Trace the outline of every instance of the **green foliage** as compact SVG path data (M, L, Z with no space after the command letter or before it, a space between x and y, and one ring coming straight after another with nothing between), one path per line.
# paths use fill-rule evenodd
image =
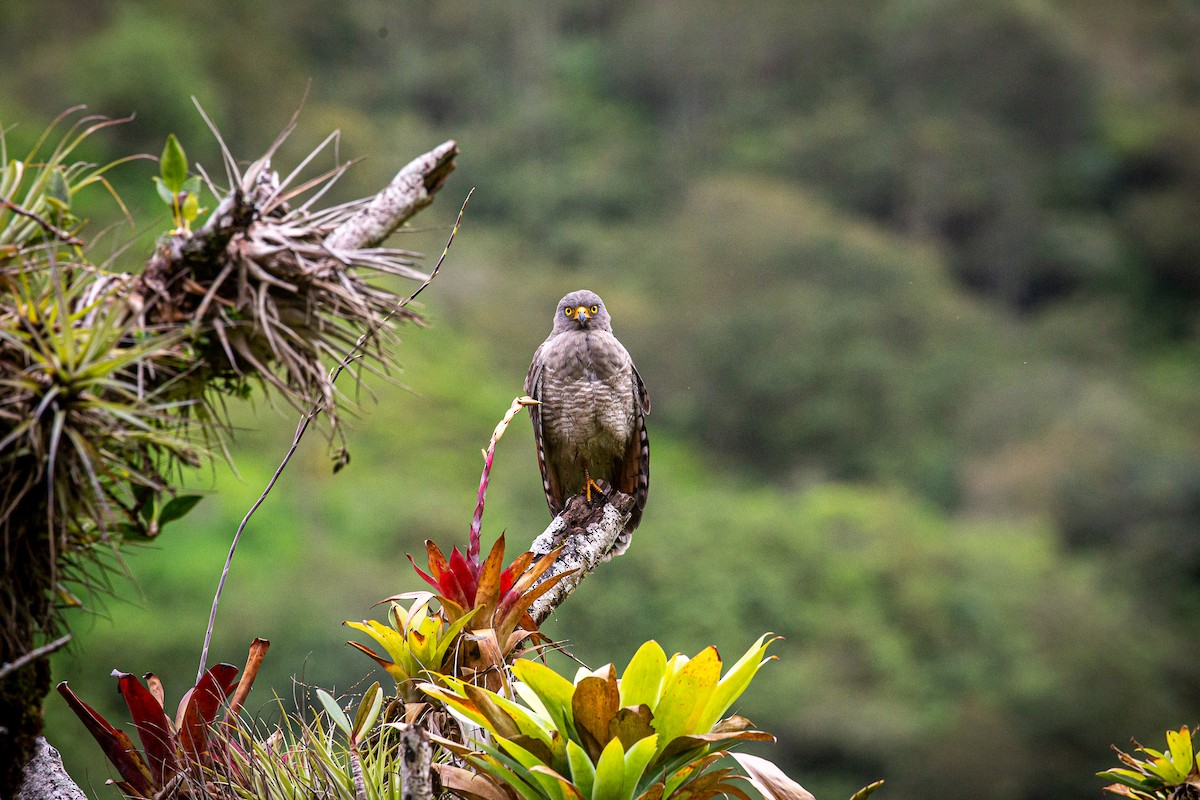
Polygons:
M154 178L159 197L171 211L176 231L189 232L191 223L205 210L199 207L198 196L200 185L200 176L188 177L187 160L184 151L174 134L169 134L160 159L160 175Z
M60 114L33 143L24 158L15 158L9 152L6 132L0 127L0 269L10 266L20 257L34 262L43 255L42 249L63 246L79 247L82 243L70 234L80 228L83 221L71 213L75 195L91 185L99 184L107 188L119 207L124 211L124 205L107 180L108 171L134 157L120 158L100 167L82 160L72 160L88 138L97 132L122 122L95 116L78 116L56 140L52 138L58 126L79 110L78 106ZM78 260L81 251L76 249L57 255L65 261ZM52 142L48 153L44 149Z
M318 696L327 716L315 715L309 722L281 710L280 724L266 735L243 731L229 735L229 768L217 775L216 785L241 797L252 797L261 800L290 800L297 797L319 797L337 800L400 800L404 795L400 771L402 758L395 728L378 722L383 692L375 685L365 694L353 723L330 695L320 692Z
M441 672L449 657L452 665L454 655L452 648L461 633L472 620L472 616L464 615L453 621L440 612L432 613L428 609L433 596L425 591L390 598L389 626L372 619L361 622L345 621L345 625L368 635L382 647L391 660L383 658L361 644L350 642L351 646L367 654L389 673L395 681L399 696L407 702L416 702L421 696L417 682L427 680L427 673ZM412 599L412 605L406 609L398 603L398 599Z
M456 179L481 188L461 261L430 300L440 336L450 327L462 335L406 357L419 398L385 390L367 436L354 438L353 486L324 483L326 460L318 447L277 494L297 515L266 508L245 549L247 569L285 585L335 587L340 599L243 582L218 637L266 625L311 682L339 681L359 656L295 631L326 629L385 594L404 551L418 553L426 531L451 529L474 492L476 434L517 388L547 307L574 284L601 289L656 398L654 500L635 548L547 632L590 632L577 654L604 664L633 639L668 636L685 652L749 627L782 631L789 670L765 674L764 696L798 698L795 714L746 701L764 727L784 734L789 769L814 768L819 796L844 796L866 776L888 774L890 797L962 794L964 773L978 797L1082 796L1105 743L1164 729L1198 698L1193 684L1170 679L1195 660L1197 547L1196 201L1198 164L1196 16L1184 5L1133 2L763 2L741 16L710 0L614 5L572 2L545 7L299 3L254 9L229 1L156 8L128 3L107 7L51 2L0 4L6 66L0 113L10 122L49 116L82 98L108 113L138 112L137 121L78 151L103 164L118 152L157 152L171 130L200 155L208 140L188 98L196 94L241 149L270 139L315 75L304 116L380 164L398 145L455 135L471 156ZM177 523L169 550L143 549L132 564L147 597L80 632L81 649L113 663L164 609L176 619L146 658L190 662L213 562L292 433L287 420L273 433L248 432L238 463L247 485L218 475L218 494ZM541 523L532 455L493 494L511 547ZM147 171L131 170L120 190L134 208L157 204ZM836 567L844 533L874 566ZM73 214L98 217L68 175ZM353 172L332 193L365 189L371 170ZM702 614L657 596L710 597ZM62 653L59 668L81 674L93 666ZM1054 775L1034 766L1047 751L1057 756ZM297 667L280 667L271 681L284 686ZM30 144L21 125L8 138Z
M473 764L527 800L622 800L694 797L705 798L724 793L745 799L745 794L729 781L731 767L708 771L725 753L711 753L711 745L774 738L751 728L749 721L739 717L720 719L762 666L770 641L764 635L722 676L722 662L714 647L707 648L691 659L678 654L669 659L654 640L641 647L619 679L612 664L595 671L580 670L573 683L538 662L520 659L511 665L516 681L511 687L523 704L457 679L442 676L440 684L422 684L423 690L467 723L487 730L493 740L475 742L484 754L468 756Z
M172 377L181 370L181 334L139 336L135 322L124 314L119 282L91 282L72 270L49 265L12 273L0 309L0 382L6 401L0 413L0 467L9 477L3 490L0 532L9 555L4 560L5 574L13 575L5 633L10 635L33 614L49 629L53 612L29 597L50 590L39 581L52 581L60 597L75 602L63 582L69 577L91 586L101 585L101 574L83 568L125 538L153 538L164 524L181 517L195 501L161 501L172 492L166 474L181 465L197 465L201 449L190 435L178 401L171 395ZM46 526L39 536L25 530L36 520ZM153 371L159 380L145 380Z
M1138 745L1137 750L1147 758L1137 758L1115 748L1123 767L1113 768L1097 774L1116 782L1104 788L1110 793L1139 800L1172 800L1195 797L1200 790L1200 757L1195 756L1192 733L1185 725L1177 731L1167 731L1167 750L1162 752Z
M95 116L78 117L61 134L55 130L73 111L67 111L39 136L23 159L10 159L5 136L0 132L0 383L6 400L0 414L0 467L8 477L0 506L0 533L6 554L0 561L6 580L1 602L8 611L0 636L6 645L20 641L34 629L52 630L56 613L48 596L52 591L68 603L78 602L64 585L64 575L95 585L103 582L103 572L86 573L85 565L97 559L97 550L117 546L125 534L154 536L161 525L180 517L191 507L184 501L159 510L159 495L170 492L165 474L182 464L196 465L199 449L191 438L172 387L183 366L182 333L144 329L130 316L124 302L125 280L90 265L78 233L84 222L72 213L75 194L96 183L110 190L105 173L126 158L101 167L73 160L91 135L115 123Z

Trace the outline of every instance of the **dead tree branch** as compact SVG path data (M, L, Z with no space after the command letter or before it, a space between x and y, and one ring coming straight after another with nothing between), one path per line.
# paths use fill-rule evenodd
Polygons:
M563 510L534 541L530 549L539 556L548 553L560 545L566 545L554 563L538 582L543 582L565 572L575 571L534 602L529 611L531 618L539 625L576 589L583 579L611 557L610 551L629 519L634 502L633 496L614 491L606 501L600 504L589 504L581 494L568 500Z
M434 788L432 767L433 757L433 748L424 730L416 725L409 725L401 732L401 752L402 800L433 800Z
M50 655L70 642L72 638L71 634L65 634L57 639L39 647L27 653L11 662L7 662L0 666L0 679L5 676L40 658Z
M86 800L85 794L65 771L60 754L44 737L38 737L34 757L25 767L24 780L16 795L16 800Z
M367 248L379 245L408 219L433 201L434 195L454 168L454 160L458 152L457 144L451 139L412 161L399 171L392 181L365 206L326 237L325 246L332 251Z

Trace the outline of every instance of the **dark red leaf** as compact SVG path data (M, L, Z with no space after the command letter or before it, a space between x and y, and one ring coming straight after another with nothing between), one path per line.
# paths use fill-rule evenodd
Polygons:
M141 741L155 789L161 789L178 770L175 740L169 719L158 699L133 675L126 673L117 673L119 690L127 705Z
M266 653L270 645L270 641L260 638L255 638L250 645L247 661L242 672L242 676L237 685L237 689L230 701L226 719L231 721L238 716L251 689Z
M150 773L144 761L127 734L117 729L74 693L65 681L58 684L57 689L97 742L106 756L136 795L146 797L153 795L153 787Z
M222 703L229 694L239 669L229 664L219 664L210 668L186 696L178 733L183 752L195 762L203 764L209 748L209 727L215 719Z
M469 608L474 606L477 589L477 576L472 571L462 554L454 547L451 554L449 565L451 571L461 587L464 597L464 607Z
M513 587L515 581L528 567L535 556L532 552L525 552L516 558L503 572L501 578L500 595L503 596L509 592Z
M507 636L527 614L528 610L537 599L552 589L560 582L573 574L576 570L568 570L545 580L532 589L518 595L515 589L508 594L504 599L499 610L499 621L494 625L499 635ZM537 630L535 625L531 630Z
M415 570L421 578L427 582L430 586L440 593L444 593L443 588L436 579L416 565L415 561L412 556L406 554Z

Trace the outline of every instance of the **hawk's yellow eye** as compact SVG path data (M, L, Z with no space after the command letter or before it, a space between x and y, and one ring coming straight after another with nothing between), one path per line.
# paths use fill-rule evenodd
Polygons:
M568 318L573 316L575 312L575 308L568 307L563 310L564 315L568 317Z
M594 315L598 313L599 311L599 306L597 305L592 305L589 309L590 314Z

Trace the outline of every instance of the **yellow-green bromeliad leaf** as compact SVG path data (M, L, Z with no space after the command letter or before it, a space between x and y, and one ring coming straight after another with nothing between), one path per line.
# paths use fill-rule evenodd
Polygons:
M765 656L767 648L780 638L764 634L751 647L728 671L720 680L701 716L699 723L704 732L712 728L733 703L747 688L761 666L768 660Z
M672 740L680 736L701 732L698 726L719 681L721 673L721 661L715 648L709 647L685 663L667 681L660 700L654 710L654 726L659 736L659 752L663 751Z
M621 678L620 685L620 701L622 706L636 706L644 704L653 709L657 706L667 665L666 654L656 641L652 640L642 645L630 661Z
M528 659L519 659L512 664L512 670L518 681L534 693L542 703L558 730L569 731L575 729L572 709L572 700L575 689L574 685L545 665ZM519 685L516 690L524 697Z

